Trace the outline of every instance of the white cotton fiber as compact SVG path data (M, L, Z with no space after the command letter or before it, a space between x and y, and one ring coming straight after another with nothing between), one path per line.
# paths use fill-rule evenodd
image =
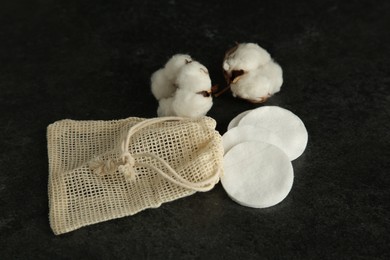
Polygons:
M281 86L283 82L282 71L279 65L272 61L261 67L244 74L236 81L231 83L231 90L234 96L237 96L244 99L247 99L253 102L262 102L275 93L279 91Z
M185 89L178 89L175 94L174 99L172 105L173 110L176 116L189 117L200 117L206 115L211 108L213 104L211 96L205 98L203 95L195 93Z
M273 145L257 141L255 142L244 142L233 147L224 157L224 174L221 178L221 182L224 189L231 199L244 206L256 208L266 208L277 204L287 197L292 187L294 177L292 165L288 157L280 149Z
M223 68L225 71L240 70L249 71L257 68L269 62L271 58L269 53L258 45L254 43L242 43L237 46L236 50L226 57L223 63Z
M159 100L163 98L167 98L171 96L172 96L176 89L176 87L173 83L172 81L168 80L168 79L165 74L164 69L160 69L158 70L152 74L151 79L151 89L152 93L157 100Z
M174 97L169 97L171 98L164 98L159 100L159 106L157 110L157 113L158 117L172 116L176 116L175 112L174 112L172 107L172 103L174 99Z
M204 116L209 111L213 104L211 97L203 97L202 95L191 92L187 90L178 89L175 93L173 97L159 100L159 106L157 112L159 117L167 116L171 116L192 117L192 118Z
M207 68L203 65L196 61L192 61L192 62L187 64L181 68L178 74L176 81L176 85L181 89L185 89L189 90L193 92L205 91L209 91L211 88L211 80Z
M263 74L257 73L253 71L248 73L241 76L239 80L234 83L230 84L233 96L238 97L249 100L253 102L262 102L266 100L270 96L271 88L271 82L269 78Z
M151 77L151 90L156 99L159 100L163 98L167 98L172 97L177 87L175 84L176 79L180 69L189 62L193 60L188 54L176 54L169 59L163 68L160 69L153 73Z
M164 70L166 77L172 82L174 82L175 81L179 71L183 66L192 61L192 59L190 55L184 54L176 54L172 56L165 65Z
M284 149L291 160L298 158L305 150L308 140L308 134L305 126L301 119L290 111L276 106L264 106L253 110L243 117L239 122L238 126L249 125L268 129L276 135L282 140Z
M164 68L157 71L152 75L152 91L154 95L159 101L159 106L157 111L158 117L167 116L199 117L206 115L212 106L211 87L211 80L207 68L198 62L193 60L189 55L181 54L176 54L166 64Z
M279 64L278 65L275 61L271 60L271 61L263 66L262 66L255 71L255 73L261 74L265 76L269 79L270 83L270 90L269 94L272 95L275 93L279 92L281 87L283 83L283 72Z
M238 97L257 103L264 102L271 96L279 91L283 83L283 73L281 68L271 57L269 53L258 45L253 43L244 43L237 45L235 50L227 52L223 65L227 82L230 86L233 96Z

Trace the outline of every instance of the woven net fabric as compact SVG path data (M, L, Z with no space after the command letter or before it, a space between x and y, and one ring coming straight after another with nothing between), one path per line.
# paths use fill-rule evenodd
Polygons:
M216 122L207 116L198 119L174 118L143 119L133 117L128 119L108 121L86 121L64 120L58 121L48 126L47 132L49 167L49 180L48 189L50 226L55 234L66 233L87 225L135 214L147 208L155 208L166 202L172 201L193 194L197 191L206 191L213 188L222 173L223 150L221 137L215 129Z

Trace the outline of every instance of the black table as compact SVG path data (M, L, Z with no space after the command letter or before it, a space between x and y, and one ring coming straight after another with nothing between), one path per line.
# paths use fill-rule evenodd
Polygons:
M0 168L0 259L49 259L66 258L139 259L226 258L230 259L265 258L331 259L348 258L390 258L390 210L387 202L390 195L390 80L389 1L308 1L301 3L290 1L43 1L3 1L0 5ZM305 153L293 162L295 177L292 191L282 203L267 209L245 208L231 201L219 184L210 192L196 194L135 215L90 226L56 237L49 228L47 188L48 172L46 133L47 125L59 119L108 120L134 116L150 118L156 116L157 104L150 91L150 75L176 53L188 53L208 67L213 83L224 85L221 65L224 52L236 42L256 42L269 51L284 70L284 83L281 91L264 104L254 105L225 94L215 99L209 115L218 121L217 130L223 135L230 120L240 112L264 105L276 105L291 110L303 120L309 132L309 142Z

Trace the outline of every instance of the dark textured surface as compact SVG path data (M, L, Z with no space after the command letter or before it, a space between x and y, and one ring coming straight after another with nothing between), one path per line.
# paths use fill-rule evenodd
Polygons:
M2 1L0 5L0 253L0 259L71 258L204 258L277 258L284 257L309 258L390 258L390 211L388 201L390 197L390 50L390 5L388 1L308 1L302 4L291 1L119 1L42 1ZM258 43L269 51L284 69L285 80L282 91L268 101L266 105L277 105L293 111L305 122L309 133L309 142L305 153L294 162L295 180L291 193L281 204L267 209L251 209L237 205L227 197L220 185L208 193L199 193L135 215L94 225L60 236L54 236L49 227L47 192L48 171L45 133L47 124L63 118L82 119L117 119L131 116L154 117L158 106L149 90L149 76L174 53L187 52L207 66L213 82L222 84L221 62L225 50L233 45L234 41ZM229 121L238 113L257 106L224 95L216 100L209 114L217 120L219 131L223 134Z

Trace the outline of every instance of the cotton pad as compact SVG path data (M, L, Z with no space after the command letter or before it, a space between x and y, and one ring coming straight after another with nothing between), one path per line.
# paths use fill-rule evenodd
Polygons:
M277 204L285 198L291 190L294 178L292 165L287 155L275 146L263 142L256 141L252 142L244 142L233 147L224 157L224 174L221 178L221 182L224 189L231 199L241 205L256 208L266 208Z
M275 134L266 128L262 128L249 125L242 126L238 126L233 128L227 132L222 136L222 141L225 155L231 148L240 143L248 141L260 141L266 143L272 144L276 146L281 150L285 149L283 141Z
M227 131L228 130L232 129L230 128L236 127L241 119L251 111L252 110L249 110L245 111L241 113L231 120L229 124L228 125Z
M308 133L301 119L290 111L276 106L264 106L253 110L243 117L239 122L238 126L250 125L268 129L280 138L283 143L283 149L291 160L298 158L305 150L308 140Z

